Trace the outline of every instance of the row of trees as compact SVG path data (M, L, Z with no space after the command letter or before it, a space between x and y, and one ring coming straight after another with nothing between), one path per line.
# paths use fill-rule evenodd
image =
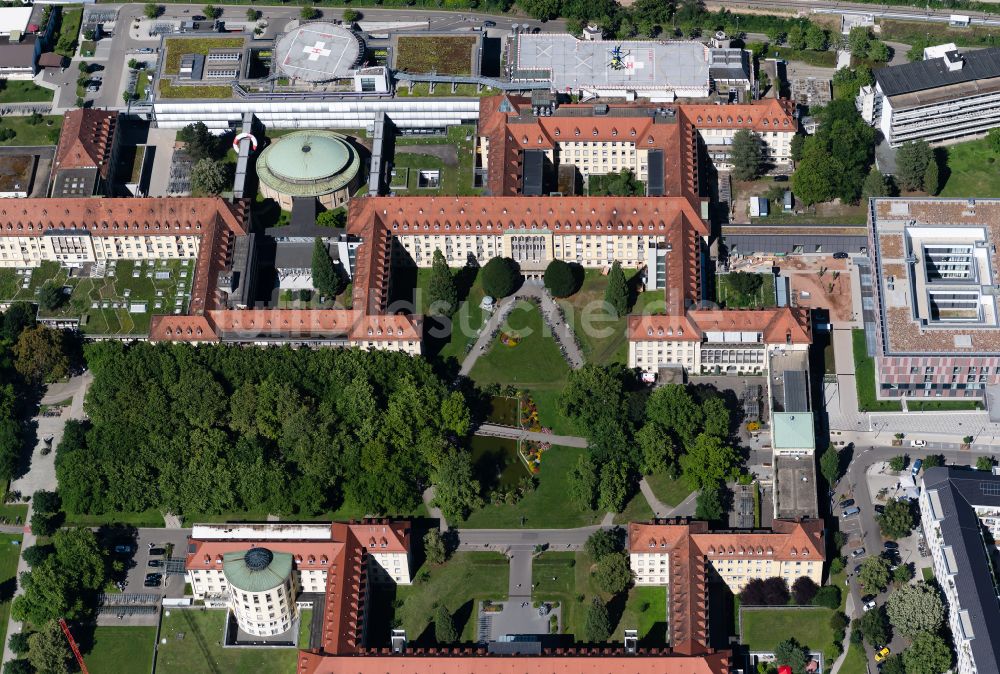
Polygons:
M657 388L650 394L636 381L634 373L618 365L603 366L587 365L570 373L568 382L560 398L561 411L581 428L589 440L589 453L572 469L568 495L579 508L620 512L633 492L636 476L643 474L681 474L692 488L708 491L718 490L724 482L735 478L739 472L740 456L728 443L731 421L725 401L718 395L706 395L699 402L686 386L671 384Z
M132 345L110 342L88 345L86 356L94 378L85 406L91 422L69 422L55 460L63 504L71 512L141 511L152 508L178 513L222 513L230 511L314 515L348 503L360 513L407 513L419 506L421 490L434 481L446 516L455 517L476 504L467 484L458 489L469 461L462 440L470 429L470 412L462 392L450 391L425 360L394 353L350 350L236 349L220 346L205 347Z

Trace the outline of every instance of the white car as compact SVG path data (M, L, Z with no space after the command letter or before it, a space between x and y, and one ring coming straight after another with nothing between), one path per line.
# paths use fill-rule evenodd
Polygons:
M926 446L926 441L924 440L911 440L910 445L912 447L921 447L921 448Z
M875 608L876 608L877 604L876 604L875 600L870 600L863 605L863 612L867 612Z

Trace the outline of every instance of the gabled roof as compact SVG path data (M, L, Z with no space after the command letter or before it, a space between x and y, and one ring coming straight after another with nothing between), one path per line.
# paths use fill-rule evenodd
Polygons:
M709 332L760 332L764 344L808 344L812 342L811 327L807 309L782 307L778 308L754 310L728 309L692 310L683 315L652 315L630 316L628 323L628 339L632 341L699 341Z
M118 113L114 111L82 108L70 110L65 114L54 163L54 172L66 169L88 168L97 169L103 178L107 178L110 168L110 159L117 125Z

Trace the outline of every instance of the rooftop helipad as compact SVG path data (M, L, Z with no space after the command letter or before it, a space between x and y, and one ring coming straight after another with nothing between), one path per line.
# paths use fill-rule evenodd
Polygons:
M342 26L326 22L310 22L283 34L276 42L275 53L277 68L287 77L312 82L323 82L347 77L360 61L363 51L363 44L353 32Z

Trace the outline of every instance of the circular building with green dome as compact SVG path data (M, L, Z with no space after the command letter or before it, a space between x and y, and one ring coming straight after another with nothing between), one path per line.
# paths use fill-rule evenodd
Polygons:
M293 567L292 555L284 552L274 552L264 547L255 547L245 550L228 552L223 555L222 571L229 588L229 606L241 631L254 636L272 636L282 634L290 630L298 616L295 598L297 587L292 573Z
M283 210L292 210L292 197L315 197L327 209L335 208L345 203L359 186L361 179L361 157L345 136L325 130L296 131L279 138L265 149L258 158L256 165L262 197L276 200Z

